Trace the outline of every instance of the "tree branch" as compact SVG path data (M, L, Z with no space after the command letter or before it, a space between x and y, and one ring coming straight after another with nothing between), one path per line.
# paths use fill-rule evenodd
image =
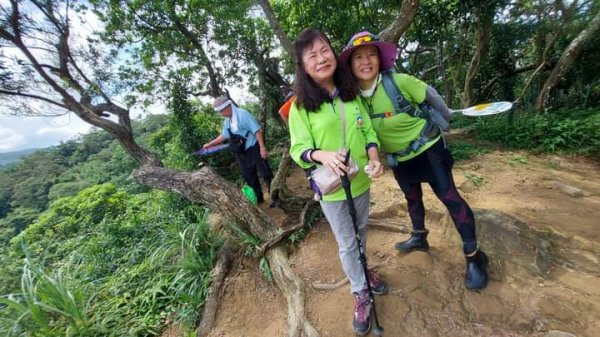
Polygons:
M69 109L63 104L55 101L45 97L37 95L25 93L9 91L0 89L0 94L30 98L43 101L47 103L49 103L64 109Z
M390 26L387 27L379 33L380 37L384 40L392 43L397 44L400 38L408 28L414 19L416 15L420 1L421 0L404 0L401 7L400 11Z
M269 0L260 0L259 3L261 7L267 18L270 25L282 46L288 55L290 59L294 62L295 58L291 41L289 39L281 27L280 23L271 6Z

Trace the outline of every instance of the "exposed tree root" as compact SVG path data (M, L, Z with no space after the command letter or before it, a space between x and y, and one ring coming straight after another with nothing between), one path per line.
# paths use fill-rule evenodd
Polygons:
M314 283L312 286L313 289L323 291L332 291L337 289L345 285L349 282L346 276L344 276L337 282L332 284L326 283ZM388 257L383 261L377 264L370 265L369 268L373 270L377 269L382 266L388 264L390 258Z
M199 337L206 336L213 326L219 306L221 297L224 289L223 284L228 273L236 251L237 247L235 244L228 240L227 240L219 251L217 263L212 271L212 279L211 286L209 290L209 294L205 302L204 309L201 316L201 320L196 329L196 336Z
M280 233L271 240L267 242L263 243L258 251L258 255L262 256L266 250L273 246L288 236L307 225L310 219L310 211L314 208L318 206L317 202L311 199L305 203L305 205L300 214L300 220L294 225L287 228Z
M288 317L287 321L288 331L287 337L299 337L303 336L310 337L319 337L317 330L311 324L306 314L305 305L305 296L304 285L302 281L291 269L289 265L288 254L284 248L280 245L269 249L266 253L275 282L287 300Z
M379 230L393 232L397 232L406 234L410 232L408 228L404 225L400 225L395 222L392 222L379 219L369 219L368 222L368 228L371 229L377 229Z

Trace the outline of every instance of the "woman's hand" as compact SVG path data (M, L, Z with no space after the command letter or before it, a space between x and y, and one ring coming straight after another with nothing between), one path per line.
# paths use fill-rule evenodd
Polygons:
M368 164L365 170L371 178L376 178L380 177L383 173L383 166L379 160L377 159L372 159L370 160L369 160Z
M339 176L341 176L348 171L349 167L344 164L345 156L345 152L340 151L336 152L320 150L312 152L311 156L314 161L318 161L335 173Z

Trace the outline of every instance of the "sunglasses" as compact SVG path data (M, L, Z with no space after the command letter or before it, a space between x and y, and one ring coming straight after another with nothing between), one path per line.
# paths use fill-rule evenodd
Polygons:
M370 35L363 36L356 39L351 42L352 46L358 46L374 41L379 41L380 39L378 36L370 34Z

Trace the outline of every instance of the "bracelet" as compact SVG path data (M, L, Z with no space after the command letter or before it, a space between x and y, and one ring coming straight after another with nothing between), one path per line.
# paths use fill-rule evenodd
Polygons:
M309 152L307 156L309 160L309 161L314 163L315 161L312 157L313 152L317 151L315 150L317 149L312 149L310 150L309 151Z

